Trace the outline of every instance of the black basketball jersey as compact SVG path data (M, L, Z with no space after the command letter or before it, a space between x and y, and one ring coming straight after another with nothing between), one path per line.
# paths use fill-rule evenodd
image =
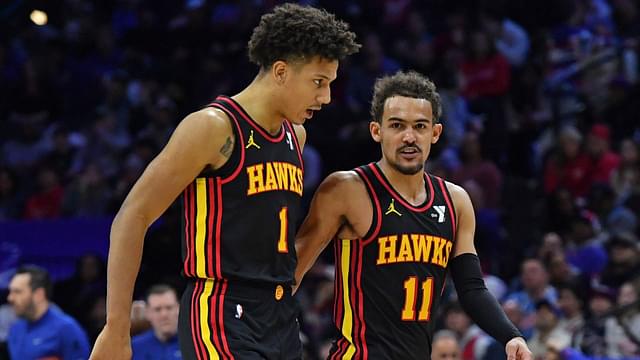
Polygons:
M429 359L435 318L430 310L437 307L444 288L447 264L452 254L456 228L456 218L451 198L442 179L425 173L424 178L427 195L425 202L419 206L412 206L395 191L378 166L374 163L354 169L365 184L373 206L373 217L371 226L364 238L353 240L338 239L334 240L336 265L334 319L340 334L332 349L330 359Z
M298 221L303 185L303 163L300 148L292 124L285 120L278 134L273 136L259 125L231 98L220 95L210 106L224 111L230 119L235 137L234 149L230 158L221 168L214 171L204 171L183 191L183 273L188 278L227 279L251 282L282 283L293 284L296 259L294 243L295 235L295 225ZM205 149L204 151L220 151L220 149Z

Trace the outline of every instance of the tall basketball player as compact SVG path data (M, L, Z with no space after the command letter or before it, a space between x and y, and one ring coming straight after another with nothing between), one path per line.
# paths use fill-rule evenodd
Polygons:
M209 106L188 116L180 123L166 146L150 164L127 196L113 223L108 266L107 322L95 345L91 359L129 359L131 355L129 331L133 287L140 262L144 235L150 224L162 214L178 195L182 194L184 207L183 272L190 282L182 298L180 310L179 337L182 354L185 359L297 359L301 357L296 308L291 294L296 258L293 240L303 186L303 167L301 153L305 140L305 131L301 125L330 100L330 84L336 77L339 60L357 51L360 47L346 24L323 10L286 3L262 17L249 42L249 58L261 68L258 75L248 87L232 97L220 96Z

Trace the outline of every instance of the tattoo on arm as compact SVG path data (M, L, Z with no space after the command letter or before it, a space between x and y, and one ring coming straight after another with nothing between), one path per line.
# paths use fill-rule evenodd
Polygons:
M228 158L229 156L230 158L233 148L233 142L231 137L227 137L225 144L221 147L220 152L223 155Z

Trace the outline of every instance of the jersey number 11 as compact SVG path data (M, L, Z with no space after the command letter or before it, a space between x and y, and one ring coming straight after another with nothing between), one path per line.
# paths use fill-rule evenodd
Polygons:
M404 307L402 311L401 318L404 321L416 321L416 304L418 296L417 291L418 280L416 276L410 276L404 281L405 297ZM421 288L422 292L421 297L421 305L418 314L417 321L429 321L430 317L430 312L433 295L433 277L427 277L426 280L421 283Z

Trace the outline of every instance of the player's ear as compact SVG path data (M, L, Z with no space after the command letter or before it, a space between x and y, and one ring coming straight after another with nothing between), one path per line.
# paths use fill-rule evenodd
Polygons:
M277 85L283 85L286 79L288 67L289 66L286 62L282 60L277 60L279 61L274 62L272 66L271 67L271 73L273 78Z
M374 120L372 121L371 121L369 125L370 133L374 141L379 142L381 141L380 128L381 130L381 123Z
M437 143L442 133L443 129L443 127L441 123L437 123L432 127L433 131L431 143L433 144Z

